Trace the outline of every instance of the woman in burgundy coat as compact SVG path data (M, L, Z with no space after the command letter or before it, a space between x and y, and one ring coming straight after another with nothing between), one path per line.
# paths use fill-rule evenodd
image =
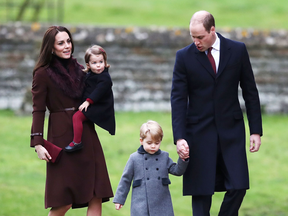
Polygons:
M49 216L64 215L71 207L76 208L88 206L87 215L101 215L101 210L102 202L108 201L113 195L102 148L93 124L90 120L83 123L83 136L82 141L86 147L83 150L68 154L64 151L60 159L57 163L52 163L55 159L49 149L48 142L43 139L43 131L46 106L49 111L49 116L47 140L62 149L73 139L72 117L75 111L81 103L81 98L84 85L84 74L82 71L83 67L79 65L72 55L74 49L73 42L70 32L64 27L58 26L51 26L46 32L43 39L38 61L34 69L33 74L32 92L33 98L33 118L31 138L31 147L34 147L40 159L47 161L47 169L45 197L45 208L51 207Z

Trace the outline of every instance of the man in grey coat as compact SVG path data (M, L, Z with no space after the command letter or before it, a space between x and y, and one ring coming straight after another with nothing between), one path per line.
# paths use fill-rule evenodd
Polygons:
M124 170L113 201L117 210L121 209L125 202L133 180L132 188L131 209L130 211L132 216L174 216L173 207L169 190L169 184L171 184L168 175L169 173L180 177L185 172L188 162L179 158L177 164L170 158L168 153L159 149L160 147L163 136L163 132L161 127L156 121L149 121L141 126L140 133L140 141L141 145L136 153L131 154Z

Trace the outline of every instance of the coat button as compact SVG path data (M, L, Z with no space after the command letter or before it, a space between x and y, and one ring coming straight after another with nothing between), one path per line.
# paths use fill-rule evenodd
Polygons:
M158 180L160 180L160 177L158 177Z
M145 169L148 170L148 168Z
M146 179L149 180L149 178Z
M147 160L147 157L144 159Z
M156 158L156 161L158 161L158 158Z
M159 169L160 168L156 168L157 172Z

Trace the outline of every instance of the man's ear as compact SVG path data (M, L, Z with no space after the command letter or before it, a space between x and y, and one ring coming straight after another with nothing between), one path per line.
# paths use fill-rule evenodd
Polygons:
M213 25L210 30L210 34L211 32L214 33L215 33L215 27Z

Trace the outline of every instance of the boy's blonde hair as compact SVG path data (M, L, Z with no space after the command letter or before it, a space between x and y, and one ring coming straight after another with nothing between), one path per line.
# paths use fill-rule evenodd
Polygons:
M162 141L163 135L163 131L160 125L155 121L150 120L141 125L140 132L140 137L143 141L146 138L148 133L150 134L152 139L156 141Z
M104 59L106 69L107 68L111 67L110 66L107 62L107 56L106 52L101 46L97 45L94 45L90 47L86 50L84 58L86 64L89 63L91 55L97 55L102 54ZM83 71L87 73L90 70L86 67Z

